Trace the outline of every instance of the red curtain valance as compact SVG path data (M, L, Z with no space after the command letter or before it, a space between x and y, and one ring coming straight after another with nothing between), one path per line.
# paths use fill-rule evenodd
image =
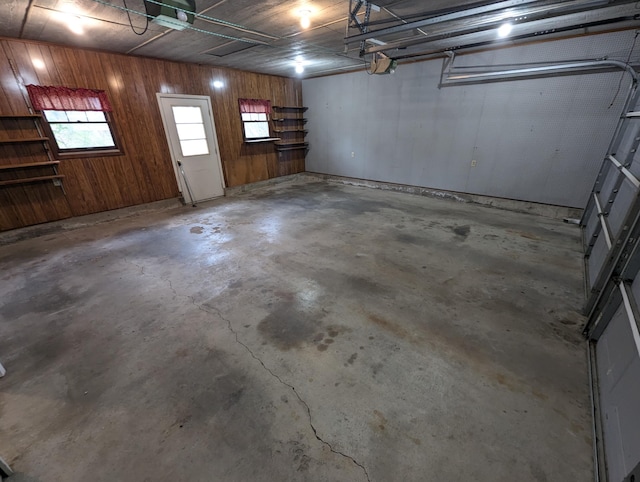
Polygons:
M70 88L54 86L47 86L27 85L26 87L34 110L40 111L45 110L66 110L111 112L112 108L105 91L79 88Z
M271 110L271 103L269 100L255 99L238 99L239 104L241 113L261 113L270 114Z

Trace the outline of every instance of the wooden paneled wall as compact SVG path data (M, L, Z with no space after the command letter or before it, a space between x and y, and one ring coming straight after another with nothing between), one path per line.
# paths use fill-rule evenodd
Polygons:
M175 197L179 194L155 93L206 95L211 98L226 185L230 187L304 171L304 153L277 153L272 143L244 144L237 98L270 99L274 105L302 105L301 83L297 80L214 67L105 53L13 39L0 39L0 115L29 114L20 84L52 85L106 90L114 109L112 117L120 135L124 156L61 160L59 170L64 177L64 192L50 182L0 187L0 231L75 216L103 211ZM41 146L27 146L19 149L0 147L0 165L48 160ZM0 124L1 136L11 137L11 130L29 128L4 119ZM225 86L219 90L213 87L213 80L221 80Z

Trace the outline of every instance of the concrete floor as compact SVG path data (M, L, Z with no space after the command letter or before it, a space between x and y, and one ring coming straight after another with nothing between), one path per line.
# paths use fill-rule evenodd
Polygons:
M584 342L580 336L582 293L581 255L578 228L555 220L472 205L371 189L309 181L281 184L194 207L178 208L26 240L0 248L0 358L9 372L0 382L0 454L16 469L15 481L439 481L589 481L592 473L589 401Z

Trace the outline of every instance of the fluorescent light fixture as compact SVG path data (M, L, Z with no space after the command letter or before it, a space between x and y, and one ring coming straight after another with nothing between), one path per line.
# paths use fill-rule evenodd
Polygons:
M511 33L512 29L512 24L510 23L504 23L498 28L497 33L500 38L504 38L508 36Z
M215 80L212 85L213 85L214 88L219 89L225 86L223 82L219 80Z

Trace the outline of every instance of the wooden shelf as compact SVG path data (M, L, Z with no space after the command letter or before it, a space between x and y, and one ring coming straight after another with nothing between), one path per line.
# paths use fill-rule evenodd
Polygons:
M0 144L10 144L23 143L40 142L47 141L50 139L47 137L39 137L35 138L31 138L13 139L8 139L0 140Z
M281 133L305 133L305 135L308 131L304 129L274 129L274 132Z
M280 138L274 137L272 138L267 138L253 139L243 141L246 143L258 143L271 142L280 140Z
M283 142L275 143L275 145L280 146L300 145L308 145L308 143L304 141L285 141Z
M294 106L273 106L273 109L278 110L290 110L301 111L303 112L308 110L308 107Z
M22 115L0 115L0 119L25 119L39 118L43 117L39 114L24 114Z
M60 161L50 161L46 162L40 162L28 163L18 164L6 165L0 166L0 170L11 170L27 168L42 167L51 166L55 166L59 165Z
M305 149L304 150L308 149L308 146L292 146L290 147L276 147L276 150L279 151L284 151L301 150Z
M273 128L273 131L279 134L290 134L279 142L273 143L277 152L288 151L307 151L309 148L309 143L303 140L293 140L306 136L308 131L303 126L309 119L302 117L302 113L308 110L308 107L294 106L273 106L274 111L278 112L281 117L271 118L275 122L281 122L280 128Z
M297 122L306 123L308 119L304 118L272 118L272 121L277 122Z
M66 176L63 175L51 175L47 176L42 176L27 178L0 181L0 186L16 185L21 184L38 182L51 180L62 179Z
M276 150L280 151L284 151L304 149L308 149L309 144L306 142L291 142L289 143L275 143Z
M41 147L48 159L47 161L39 160L38 157L31 157L31 162L24 162L16 164L8 164L0 165L0 172L3 173L13 172L15 179L8 179L0 180L0 186L18 186L28 184L43 182L52 181L54 185L58 186L64 191L61 180L66 176L58 174L58 168L60 161L52 160L48 147L45 142L49 141L49 137L42 137L38 120L43 117L39 114L32 114L12 115L5 114L0 116L0 120L5 119L11 119L16 120L25 119L33 121L34 127L38 130L30 135L38 137L28 137L4 139L0 139L0 146L5 145L33 144L38 143L42 144ZM32 171L25 171L26 169L41 169L48 168L49 175L37 175ZM16 163L20 160L15 159Z

